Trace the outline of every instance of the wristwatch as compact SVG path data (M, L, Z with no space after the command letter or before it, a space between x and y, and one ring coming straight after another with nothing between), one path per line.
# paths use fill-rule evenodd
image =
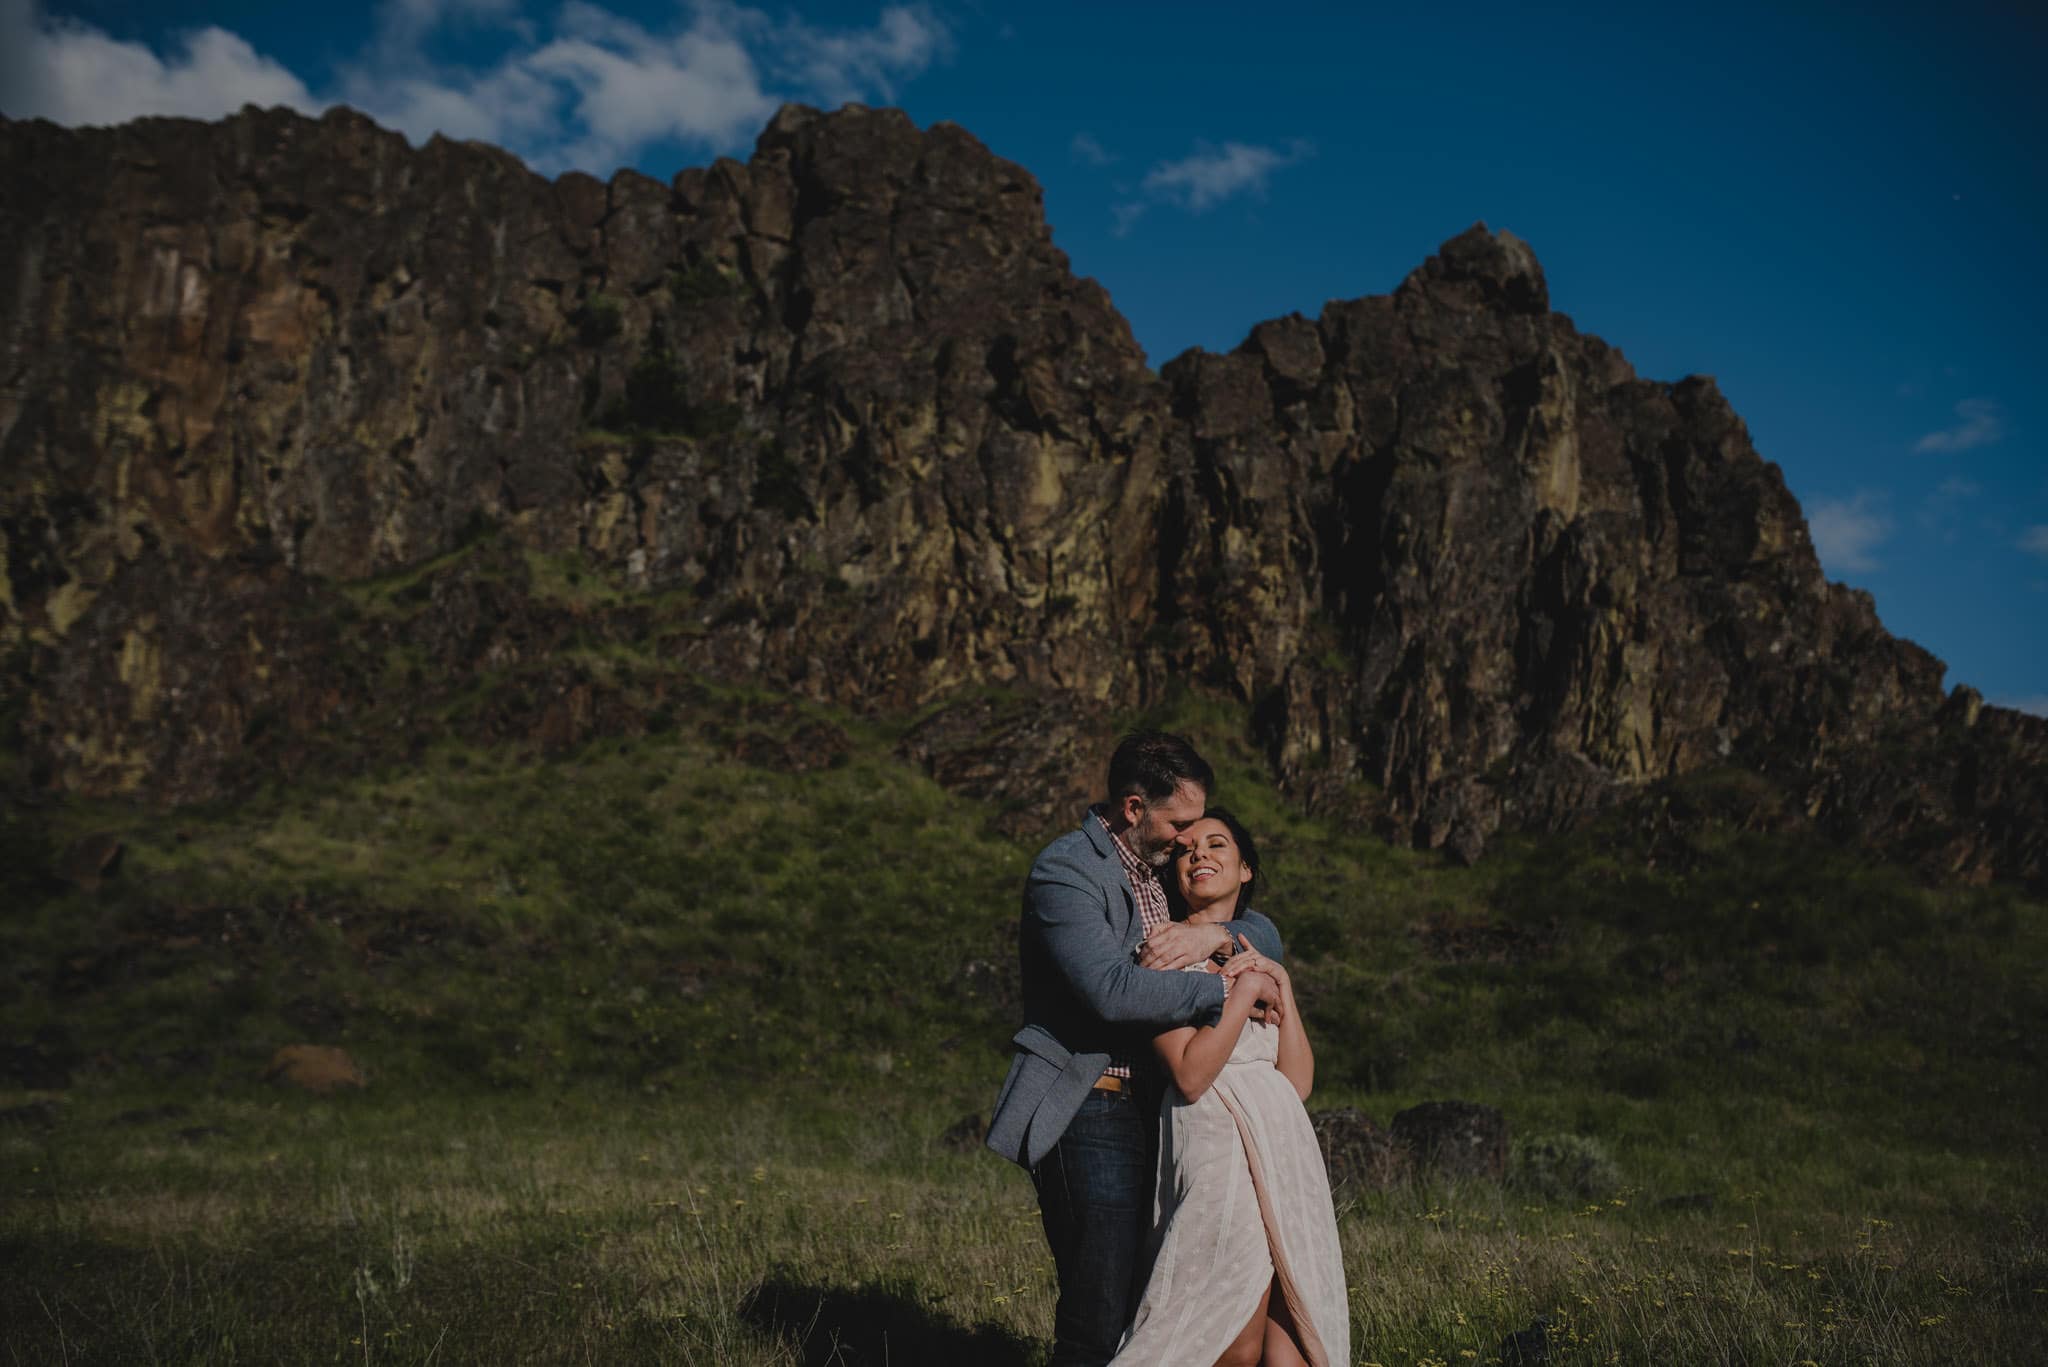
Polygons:
M1230 932L1228 924L1224 924L1225 938L1222 947L1212 953L1209 957L1213 960L1220 963L1229 959L1236 953L1238 947L1234 936Z

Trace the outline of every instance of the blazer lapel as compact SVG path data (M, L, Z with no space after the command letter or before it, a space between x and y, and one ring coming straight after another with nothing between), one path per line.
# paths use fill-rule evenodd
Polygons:
M1084 820L1084 830L1103 864L1102 877L1104 884L1105 910L1113 929L1126 953L1137 948L1141 923L1136 911L1135 896L1122 860L1114 846L1114 839L1091 810Z

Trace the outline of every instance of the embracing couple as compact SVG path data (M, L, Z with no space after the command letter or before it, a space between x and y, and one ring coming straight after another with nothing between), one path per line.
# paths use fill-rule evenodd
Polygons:
M1027 882L1020 933L1025 1024L989 1129L988 1145L1030 1171L1059 1278L1054 1364L1348 1364L1348 1304L1327 1175L1304 1107L1314 1067L1273 922L1250 907L1260 888L1254 839L1227 811L1208 805L1214 772L1185 738L1143 731L1120 742L1109 764L1108 800L1038 855Z

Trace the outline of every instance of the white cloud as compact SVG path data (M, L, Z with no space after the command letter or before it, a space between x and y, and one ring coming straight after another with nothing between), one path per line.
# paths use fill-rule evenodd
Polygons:
M549 140L558 130L564 95L558 87L526 68L509 65L461 84L451 82L439 73L387 71L369 79L352 70L343 72L343 100L419 142L437 133L460 140L482 140L521 149Z
M951 50L951 35L943 23L923 7L892 6L884 9L873 29L835 32L820 31L793 19L778 37L777 47L796 85L833 104L866 99L871 93L885 100L893 100L896 80L915 76Z
M2025 529L2018 543L2019 548L2030 554L2048 559L2048 525L2036 525Z
M1814 506L1808 517L1811 539L1826 570L1835 574L1874 572L1882 567L1872 552L1892 533L1892 520L1883 512L1883 496L1865 490L1846 500L1820 500Z
M1073 160L1092 166L1103 167L1114 163L1118 159L1089 133L1084 131L1076 134L1069 145Z
M35 0L0 0L0 64L0 108L15 118L42 117L66 125L111 125L150 115L215 119L251 103L263 106L286 105L311 113L320 108L303 82L275 60L259 54L243 38L213 25L180 34L168 55L160 56L141 43L119 41L82 22L44 15Z
M653 28L582 0L569 0L542 26L523 18L520 0L387 0L377 11L377 34L354 58L338 65L334 88L317 100L300 79L232 33L213 27L186 36L168 58L75 21L45 19L36 0L0 0L0 87L8 115L48 117L65 124L114 123L151 113L219 117L247 103L285 104L311 112L330 102L347 102L420 142L434 134L499 143L547 172L576 168L606 175L658 142L674 141L716 151L739 150L786 99L825 105L894 97L896 88L951 52L947 25L924 6L888 5L870 27L827 29L721 0L686 2ZM489 29L503 55L486 68L470 69L434 60L424 40L450 25Z
M1119 238L1127 236L1148 207L1141 200L1120 202L1112 208L1112 234Z
M493 70L481 73L427 66L419 55L381 44L377 58L350 67L344 86L351 102L418 139L437 132L504 143L547 172L576 168L606 175L654 143L670 140L718 151L742 147L786 99L830 105L871 98L892 99L899 82L913 77L951 50L951 35L943 23L922 7L889 6L870 29L826 30L719 0L689 4L673 27L654 30L594 4L573 0L562 8L547 39L516 45ZM403 0L417 10L481 12L499 0Z
M1219 148L1198 142L1195 151L1181 160L1157 163L1146 175L1142 188L1152 197L1179 204L1197 214L1240 194L1264 195L1266 181L1272 172L1312 156L1312 146L1297 140L1284 150L1228 140Z
M1959 420L1955 426L1926 434L1917 441L1913 449L1917 453L1956 453L1995 443L2003 438L2005 432L2002 408L1994 400L1979 397L1962 400L1956 405L1955 412Z
M715 146L731 146L760 129L778 104L764 89L752 56L740 38L715 19L702 16L684 33L657 38L627 21L590 15L567 36L558 38L513 65L515 70L567 86L572 126L580 125L584 134L538 159L607 173L645 145L666 138Z

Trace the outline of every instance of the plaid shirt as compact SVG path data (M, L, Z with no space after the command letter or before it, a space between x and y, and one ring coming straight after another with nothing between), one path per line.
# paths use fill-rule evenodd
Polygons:
M1170 918L1165 892L1156 872L1139 858L1110 826L1101 809L1097 808L1092 813L1111 835L1112 843L1123 866L1132 891L1141 926L1141 941L1169 922ZM1136 1060L1114 1054L1104 1075L1129 1079L1136 1066L1149 1066L1149 1059L1142 1065Z

